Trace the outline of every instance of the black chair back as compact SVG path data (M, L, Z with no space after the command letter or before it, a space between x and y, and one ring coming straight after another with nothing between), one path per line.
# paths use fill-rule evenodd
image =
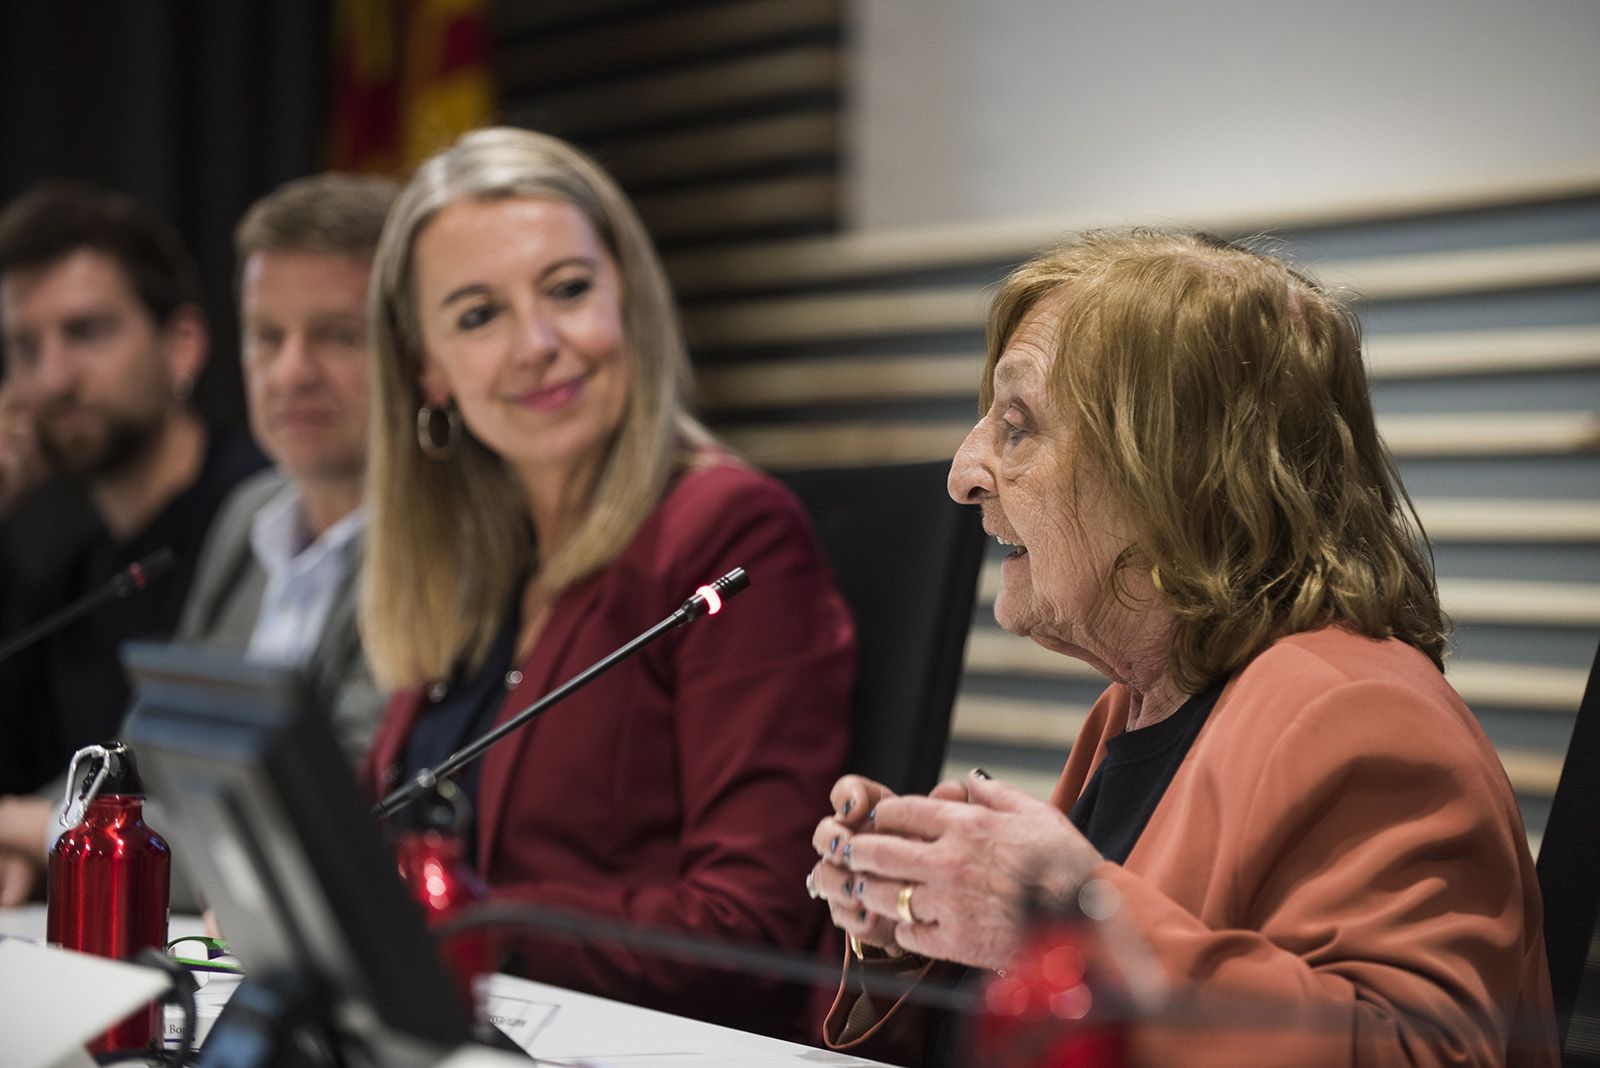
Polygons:
M1564 1065L1600 1065L1600 882L1600 654L1598 650L1580 707L1542 841L1537 866L1544 911L1544 931Z
M955 504L946 494L947 461L874 467L812 469L775 472L807 506L841 591L856 620L859 652L850 770L878 780L898 792L925 792L936 783L944 758L984 549L984 537L977 509Z

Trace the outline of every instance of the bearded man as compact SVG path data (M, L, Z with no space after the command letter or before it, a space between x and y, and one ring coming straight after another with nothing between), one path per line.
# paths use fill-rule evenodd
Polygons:
M22 195L0 214L0 353L5 361L0 403L0 544L10 551L0 562L0 635L8 636L107 583L116 573L160 550L172 549L175 565L136 595L103 605L0 666L0 796L28 792L61 774L75 749L112 738L126 711L130 691L116 651L126 639L168 639L178 622L206 531L219 504L235 484L265 462L247 437L211 431L189 402L207 356L208 337L192 261L174 229L132 198L82 185L51 184ZM79 500L77 516L62 501Z

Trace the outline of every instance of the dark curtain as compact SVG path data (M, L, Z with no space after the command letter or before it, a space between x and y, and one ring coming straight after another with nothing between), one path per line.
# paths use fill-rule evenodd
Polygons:
M285 180L321 169L325 149L331 0L118 0L108 4L79 0L0 1L0 199L8 199L40 179L59 176L90 180L134 194L173 220L188 240L201 268L213 336L211 360L196 394L201 411L225 426L244 424L232 287L231 228L251 201Z

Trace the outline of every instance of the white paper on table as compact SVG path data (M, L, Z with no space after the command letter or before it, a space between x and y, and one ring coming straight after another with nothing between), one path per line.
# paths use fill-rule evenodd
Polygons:
M242 975L231 975L223 973L212 973L204 986L197 991L195 997L195 1029L193 1043L196 1049L204 1042L227 1002L242 980ZM169 1051L178 1048L184 1022L184 1012L179 1005L167 1005L164 1023L164 1045Z
M52 1063L48 1068L96 1068L96 1061L87 1051L85 1047L73 1047L62 1058Z
M541 1063L625 1066L629 1068L751 1068L787 1065L828 1066L832 1068L882 1068L875 1062L626 1004L498 973L487 979L491 1006L500 998L552 1008L530 1042L511 1036Z
M161 995L168 985L168 977L154 969L13 939L0 940L0 1034L5 1035L5 1063L13 1068L48 1068L60 1064L71 1064L70 1054L142 1005Z
M559 1004L530 995L529 991L511 986L516 981L509 976L491 975L479 979L479 994L484 1000L489 1022L524 1050L530 1049L537 1035L559 1010Z

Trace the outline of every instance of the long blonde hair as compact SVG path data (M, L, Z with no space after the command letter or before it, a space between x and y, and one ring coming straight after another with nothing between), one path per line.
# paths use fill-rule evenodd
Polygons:
M572 146L550 136L512 128L474 130L418 167L388 217L375 261L370 307L375 365L367 496L370 518L361 606L363 639L377 680L394 689L442 678L463 658L474 667L486 655L511 594L533 566L535 552L523 488L504 462L463 427L452 457L440 462L424 456L417 439L417 413L423 404L421 335L413 282L413 251L420 232L446 205L462 199L551 198L571 204L584 214L617 264L623 286L622 305L631 384L623 416L592 498L571 537L539 565L537 580L551 595L591 575L616 559L660 500L675 469L711 439L690 412L691 371L673 298L649 236L624 194L600 167Z
M1157 569L1159 594L1176 616L1170 665L1175 680L1193 690L1240 667L1276 635L1336 623L1373 638L1397 637L1441 664L1449 629L1438 602L1430 551L1391 456L1379 438L1363 364L1359 323L1344 303L1278 259L1204 235L1135 231L1086 233L1022 265L1003 282L990 309L982 411L992 402L994 367L1013 334L1042 300L1059 300L1062 312L1049 384L1056 403L1072 419L1079 460L1104 481L1136 533L1108 575L1108 594L1121 596L1118 578L1130 567Z

